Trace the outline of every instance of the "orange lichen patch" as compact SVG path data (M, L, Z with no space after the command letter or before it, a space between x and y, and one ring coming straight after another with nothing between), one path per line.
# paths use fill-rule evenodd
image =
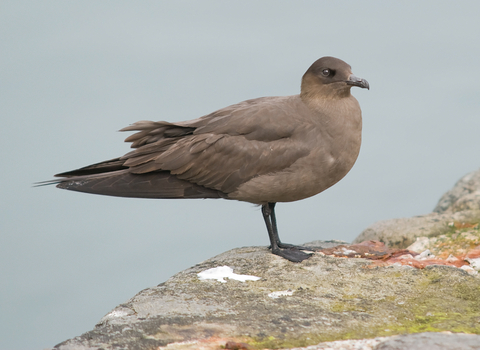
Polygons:
M358 244L348 245L341 245L331 248L322 249L319 251L324 254L338 257L355 258L365 258L373 260L383 260L385 261L389 259L407 254L414 256L418 255L418 253L404 249L389 249L384 243L377 241L372 240L368 241L365 241Z
M238 350L249 350L253 348L246 343L240 341L248 339L237 339L218 337L213 336L208 338L188 341L183 342L171 343L164 347L159 347L158 350L217 350L221 349Z
M397 257L399 258L395 258L385 261L376 261L369 265L368 268L373 268L381 266L386 266L395 264L399 264L413 267L418 269L422 269L427 266L434 265L439 265L459 267L470 264L466 261L458 259L455 261L449 261L437 258L426 259L424 260L419 260L412 258Z
M407 249L419 251L427 251L431 254L424 258L434 258L437 264L443 264L439 261L446 261L450 265L460 267L468 265L476 271L480 271L480 260L478 260L480 256L480 224L477 222L452 222L448 224L450 230L444 234L434 237L420 237ZM420 259L424 261L427 259Z
M465 258L473 259L480 258L480 246L471 250L466 254Z
M480 242L480 238L473 235L469 232L464 232L460 233L454 233L451 237L443 235L439 237L433 239L430 247L429 248L434 254L441 258L446 258L451 255L459 257L465 256L467 254L471 251L476 249L476 248Z
M479 223L477 223L453 222L453 223L449 225L452 226L456 228L457 229L474 228L479 228Z
M225 349L234 350L247 350L252 349L248 344L241 342L228 341L225 345Z
M396 264L408 266L419 269L423 269L427 266L434 265L454 266L459 268L469 264L467 259L475 259L480 257L480 247L477 247L465 254L456 257L450 254L444 257L437 257L433 255L428 251L421 254L408 249L391 249L381 242L372 240L352 245L341 245L331 248L322 249L319 251L325 255L348 258L366 258L375 261L366 268L372 268Z

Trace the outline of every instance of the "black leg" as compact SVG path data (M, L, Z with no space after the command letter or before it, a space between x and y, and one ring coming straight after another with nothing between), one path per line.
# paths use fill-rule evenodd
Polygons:
M275 214L274 209L276 203L267 203L266 205L262 205L262 214L264 218L268 233L271 245L272 253L280 256L290 261L295 262L300 262L310 257L313 254L308 254L301 251L302 247L297 247L292 245L286 244L281 243L278 233Z
M267 203L269 204L263 205L262 206L262 213L267 229L269 237L271 244L270 248L274 251L278 250L278 239L279 241L278 233L275 233L272 222L271 217L272 209L275 205L275 203ZM276 227L276 222L275 224L275 229ZM272 208L270 205L272 204Z
M279 237L278 232L276 220L275 211L275 207L276 203L268 203L267 205L269 206L270 210L270 219L271 221L274 234L274 237L276 241L278 246L281 247L282 244Z

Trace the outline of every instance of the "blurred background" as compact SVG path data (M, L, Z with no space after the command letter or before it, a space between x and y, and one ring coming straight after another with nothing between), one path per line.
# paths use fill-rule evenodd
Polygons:
M349 62L355 74L370 81L371 90L351 89L363 109L364 125L362 150L354 168L340 183L314 198L276 206L281 239L290 243L335 239L350 241L369 225L380 220L430 213L440 197L462 176L480 167L480 66L479 1L386 2L382 1L194 1L43 1L3 0L0 5L0 153L2 166L0 188L0 349L44 349L89 330L110 310L143 289L161 283L175 273L222 252L238 247L269 244L260 209L248 203L217 200L156 200L104 197L59 190L52 186L32 188L34 182L51 179L54 174L123 155L130 147L122 141L128 134L116 131L138 120L180 121L196 118L242 100L264 96L299 94L301 76L316 59L329 54Z

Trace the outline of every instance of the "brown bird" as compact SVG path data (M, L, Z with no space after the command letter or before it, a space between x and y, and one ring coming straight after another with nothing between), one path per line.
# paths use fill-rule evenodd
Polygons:
M138 131L126 139L134 150L121 157L55 175L63 178L52 182L62 189L113 196L147 198L220 198L244 201L261 205L270 240L272 253L298 263L312 255L300 251L304 248L282 243L279 238L274 211L276 202L288 202L300 200L318 194L336 183L345 176L355 163L360 149L362 121L359 104L350 92L352 86L370 89L368 82L352 74L350 66L342 60L331 57L323 57L312 64L303 76L300 95L280 97L265 97L244 101L219 110L197 119L175 123L166 122L140 121L120 131Z

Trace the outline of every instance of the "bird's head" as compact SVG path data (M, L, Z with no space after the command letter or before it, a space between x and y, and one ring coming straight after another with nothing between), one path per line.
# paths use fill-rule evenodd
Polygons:
M305 73L302 79L301 92L302 99L311 99L340 98L350 96L350 90L352 86L356 86L369 89L369 83L364 79L357 77L352 73L350 65L339 59L332 57L323 57L314 62Z

